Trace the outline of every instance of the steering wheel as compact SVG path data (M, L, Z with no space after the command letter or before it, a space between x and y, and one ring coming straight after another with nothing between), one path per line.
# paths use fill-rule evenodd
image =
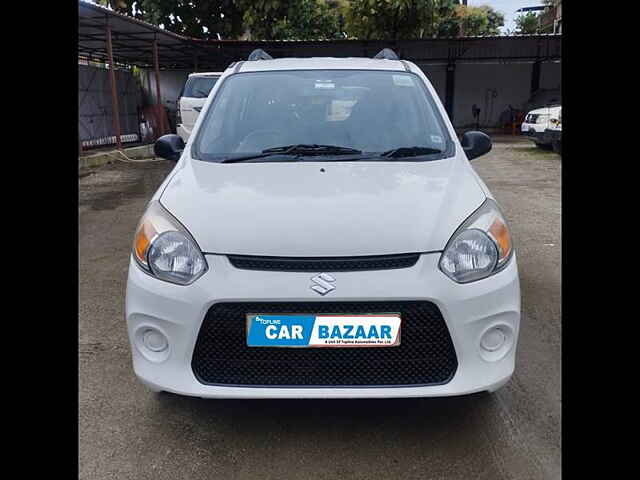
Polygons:
M266 148L281 146L282 143L280 139L283 137L282 132L274 129L258 129L260 130L255 130L247 135L240 143L237 150L245 152L252 151L260 151Z

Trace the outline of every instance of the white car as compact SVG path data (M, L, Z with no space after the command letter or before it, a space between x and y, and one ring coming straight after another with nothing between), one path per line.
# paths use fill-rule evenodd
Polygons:
M552 147L552 142L549 136L545 135L545 131L553 125L552 121L558 119L561 111L561 106L549 106L532 110L526 115L524 121L521 125L521 133L527 136L539 147Z
M178 135L186 142L189 137L201 110L210 92L217 81L223 72L205 72L203 73L194 73L190 74L178 98L176 129Z
M153 196L137 228L130 261L126 299L126 316L135 374L149 389L208 398L326 398L447 396L497 390L513 375L520 318L520 292L517 265L510 233L501 209L468 161L491 150L490 137L480 132L467 132L460 143L433 86L419 68L386 49L374 58L272 58L258 50L249 59L229 65L212 91L186 145L175 135L167 135L156 141L155 154L178 163Z

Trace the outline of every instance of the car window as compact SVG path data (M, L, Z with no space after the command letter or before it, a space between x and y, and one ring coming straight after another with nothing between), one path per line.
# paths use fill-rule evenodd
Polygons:
M206 98L217 81L219 77L190 77L185 84L184 89L181 96L195 98Z
M416 74L401 72L344 70L252 72L228 76L205 117L194 142L197 158L214 161L231 154L248 154L270 148L295 144L312 144L344 146L367 152L382 152L403 147L425 147L445 152L452 143L434 102L421 79Z

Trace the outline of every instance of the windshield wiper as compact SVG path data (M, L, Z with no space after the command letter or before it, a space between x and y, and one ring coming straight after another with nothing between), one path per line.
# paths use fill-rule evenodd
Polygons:
M228 157L222 160L221 163L232 163L253 160L273 156L290 156L292 161L301 156L328 155L339 155L345 157L332 160L337 161L382 160L390 158L401 158L414 157L432 154L439 154L445 151L427 147L416 146L410 147L399 147L385 152L368 154L363 157L351 157L351 155L358 155L363 153L362 151L348 147L329 145L307 144L296 144L286 146L269 148L264 150L260 153L234 157Z
M416 146L411 147L401 147L384 152L379 155L382 157L392 158L407 157L412 157L431 154L443 153L443 150L426 147Z
M285 146L270 148L263 150L262 153L269 153L276 152L288 154L307 155L324 155L322 154L333 155L360 154L363 152L353 148L333 145L311 144L294 144Z
M345 156L330 160L335 162L346 161L386 161L390 158L403 158L414 157L432 154L441 154L445 152L442 150L425 147L413 146L415 147L401 147L383 152L373 152L365 154L365 156Z
M268 157L285 157L288 159L285 161L294 161L297 159L297 155L286 154L282 152L269 152L265 153L260 153L244 155L232 157L226 157L221 160L220 163L234 163L254 160L255 159L260 159Z
M296 144L270 148L263 150L259 153L233 157L226 157L219 163L234 163L275 156L286 156L293 157L288 161L294 161L298 156L321 155L343 155L360 154L363 152L353 148L330 145L306 144Z

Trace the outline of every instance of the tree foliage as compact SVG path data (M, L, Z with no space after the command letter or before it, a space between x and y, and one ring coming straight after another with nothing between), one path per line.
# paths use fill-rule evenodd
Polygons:
M500 29L504 24L504 15L487 5L476 7L459 6L456 10L460 32L467 36L499 35Z
M243 21L253 40L281 40L328 39L343 38L342 29L343 23L342 10L347 2L320 0L298 0L292 1L268 0L242 0L241 5L244 10Z
M520 16L515 19L516 29L515 34L534 34L538 33L539 27L539 14L532 12L528 12L525 14Z
M350 36L366 39L426 38L491 35L497 35L504 24L504 15L489 6L469 7L456 0L352 0L348 11L346 29Z
M117 12L126 14L156 25L163 25L164 29L182 35L199 38L217 38L218 34L223 38L237 38L243 31L242 13L237 1L231 0L100 0L99 3L109 6Z
M471 7L461 4L460 0L180 0L98 0L119 12L128 14L154 24L163 25L165 29L183 35L202 38L217 38L218 33L224 39L244 37L254 40L292 40L349 38L386 40L487 35L497 35L504 22L504 16L489 6Z
M456 0L350 0L346 17L346 29L350 37L354 37L362 39L389 39L412 38L429 38L446 35L454 30Z

